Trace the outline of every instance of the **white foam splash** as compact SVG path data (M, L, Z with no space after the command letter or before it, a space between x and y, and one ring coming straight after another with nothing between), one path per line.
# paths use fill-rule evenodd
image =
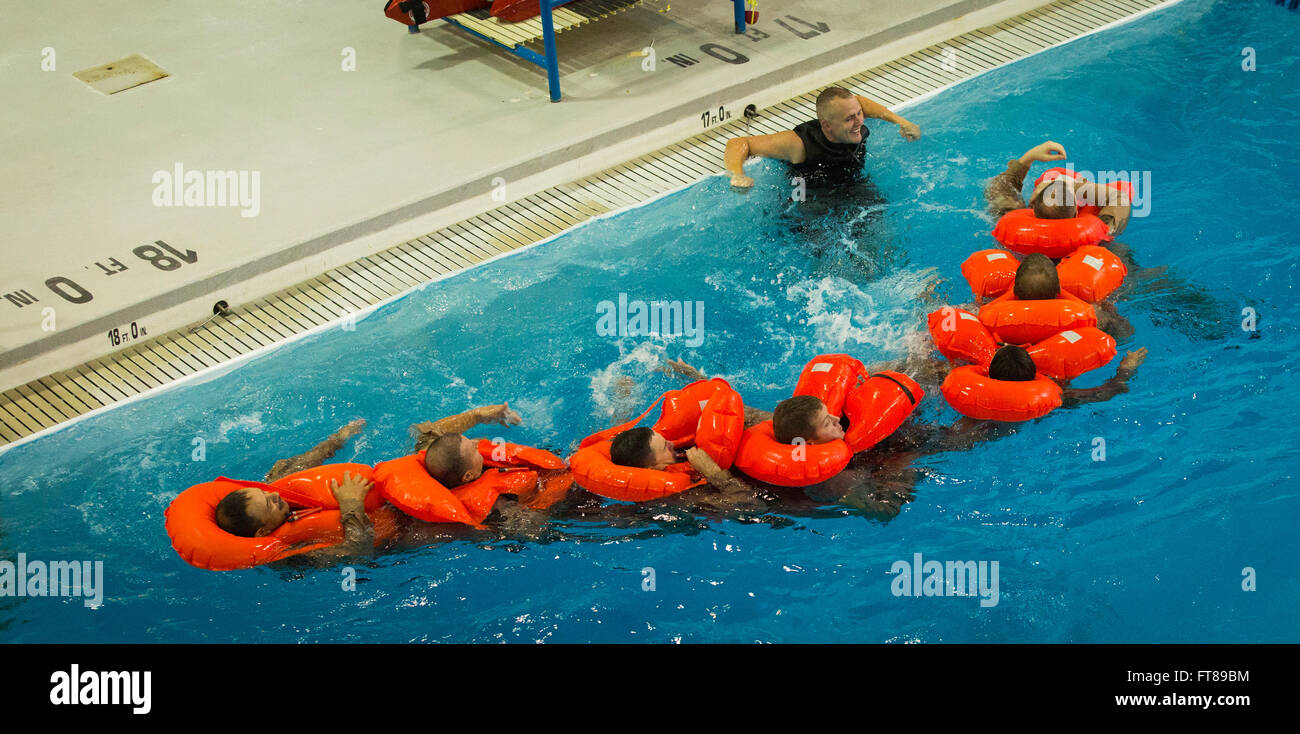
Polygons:
M228 441L228 436L232 431L236 431L260 434L264 428L262 421L262 412L258 411L229 420L222 421L217 429L216 436L208 441L211 443L223 443Z
M523 426L544 435L551 435L556 433L556 428L554 420L555 413L562 408L563 399L537 398L523 398L510 401L511 408L520 414L523 421Z
M650 342L639 342L630 352L622 350L624 342L620 342L620 349L622 353L618 359L591 377L591 396L597 415L617 421L637 416L646 404L645 386L650 374L668 360L667 351L664 346Z
M924 347L921 331L929 305L918 297L937 279L937 270L929 268L917 271L899 270L886 277L861 287L843 278L832 276L798 282L786 288L791 303L802 305L790 328L803 330L803 343L812 351L842 351L863 358L900 357Z

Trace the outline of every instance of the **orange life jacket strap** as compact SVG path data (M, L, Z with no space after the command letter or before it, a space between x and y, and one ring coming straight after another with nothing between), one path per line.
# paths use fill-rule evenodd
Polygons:
M317 507L305 507L307 508L298 509L291 513L285 522L295 522L301 520L318 512L322 511L323 508Z
M881 377L889 380L899 386L902 391L906 395L914 407L917 403L917 400L910 388L908 387L902 382L888 373L881 372L871 374L870 377Z
M668 393L663 393L637 418L622 424L609 428L603 430L587 437L580 443L580 448L584 448L590 445L609 439L618 434L633 427L642 420L666 397Z

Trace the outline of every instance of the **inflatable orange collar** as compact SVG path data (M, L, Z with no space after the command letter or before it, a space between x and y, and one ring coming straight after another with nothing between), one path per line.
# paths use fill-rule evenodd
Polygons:
M335 464L313 468L287 476L271 484L222 478L187 488L167 508L165 526L174 548L186 563L208 570L233 570L249 568L337 544L344 539L337 501L328 486L331 481L342 482L345 471L371 480L372 468L363 464ZM228 493L248 487L256 487L280 493L283 499L298 510L315 510L300 519L288 521L267 536L246 538L227 533L216 524L216 507ZM376 544L388 540L395 534L399 517L391 508L383 508L383 497L373 489L365 498L364 505L374 527Z
M590 491L610 499L637 502L659 499L705 483L696 477L688 463L675 464L663 471L614 464L610 456L612 437L637 425L662 400L664 404L660 418L652 428L679 449L695 446L706 452L723 470L732 467L744 428L744 411L741 397L727 382L719 378L692 383L684 388L666 393L658 399L638 418L588 436L570 460L576 483Z

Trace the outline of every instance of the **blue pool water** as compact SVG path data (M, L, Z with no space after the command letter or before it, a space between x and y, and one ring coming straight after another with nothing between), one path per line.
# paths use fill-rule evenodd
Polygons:
M1297 254L1292 216L1300 122L1300 16L1266 2L1185 2L982 76L907 110L925 137L907 144L889 124L873 124L867 166L882 198L789 203L786 169L770 161L752 165L756 188L740 195L718 176L634 210L591 223L543 245L428 286L377 310L350 331L332 328L235 367L88 419L0 454L0 559L103 560L106 591L98 609L69 598L0 598L0 642L599 641L1189 642L1296 641L1300 592L1294 560L1296 442L1289 412L1299 396L1291 371L1300 338L1292 317ZM568 454L580 437L633 413L677 382L650 369L678 355L739 387L747 402L767 409L789 393L800 366L815 352L846 351L872 363L926 351L922 291L933 285L948 303L970 300L958 267L968 253L991 244L980 186L1012 157L1048 138L1064 143L1080 170L1151 170L1151 210L1122 236L1144 268L1166 268L1118 305L1137 331L1121 348L1151 350L1129 392L1110 401L1058 412L992 442L920 458L914 499L889 523L838 506L771 508L763 522L660 507L616 525L569 516L552 522L563 538L529 542L467 531L433 546L381 556L359 568L357 590L343 591L339 569L207 573L182 563L164 535L163 511L180 490L218 474L259 479L275 460L306 449L355 416L369 424L334 460L373 463L410 451L409 424L508 398L526 425L478 431ZM930 560L999 562L999 604L983 609L973 597L895 597L890 566L917 553ZM704 302L704 342L690 347L684 337L602 336L596 331L597 303L630 299ZM917 412L921 421L950 423L958 416L933 392ZM1240 327L1247 306L1259 314L1256 339ZM1255 49L1257 71L1242 71L1243 46ZM1245 567L1256 573L1257 591L1242 591ZM1106 442L1106 461L1091 460L1096 437ZM1079 383L1091 386L1113 372L1114 363ZM196 437L206 444L206 461L191 460ZM646 567L655 571L654 591L641 587Z

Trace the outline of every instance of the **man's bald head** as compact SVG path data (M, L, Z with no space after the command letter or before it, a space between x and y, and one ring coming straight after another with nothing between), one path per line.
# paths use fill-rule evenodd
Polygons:
M831 87L822 91L818 97L816 107L821 130L823 134L829 142L844 145L856 145L862 142L867 131L863 123L865 113L860 102L852 92L838 87Z
M816 111L820 120L829 121L835 117L835 106L837 100L850 99L856 100L856 95L850 91L839 87L828 87L819 94L816 103Z

